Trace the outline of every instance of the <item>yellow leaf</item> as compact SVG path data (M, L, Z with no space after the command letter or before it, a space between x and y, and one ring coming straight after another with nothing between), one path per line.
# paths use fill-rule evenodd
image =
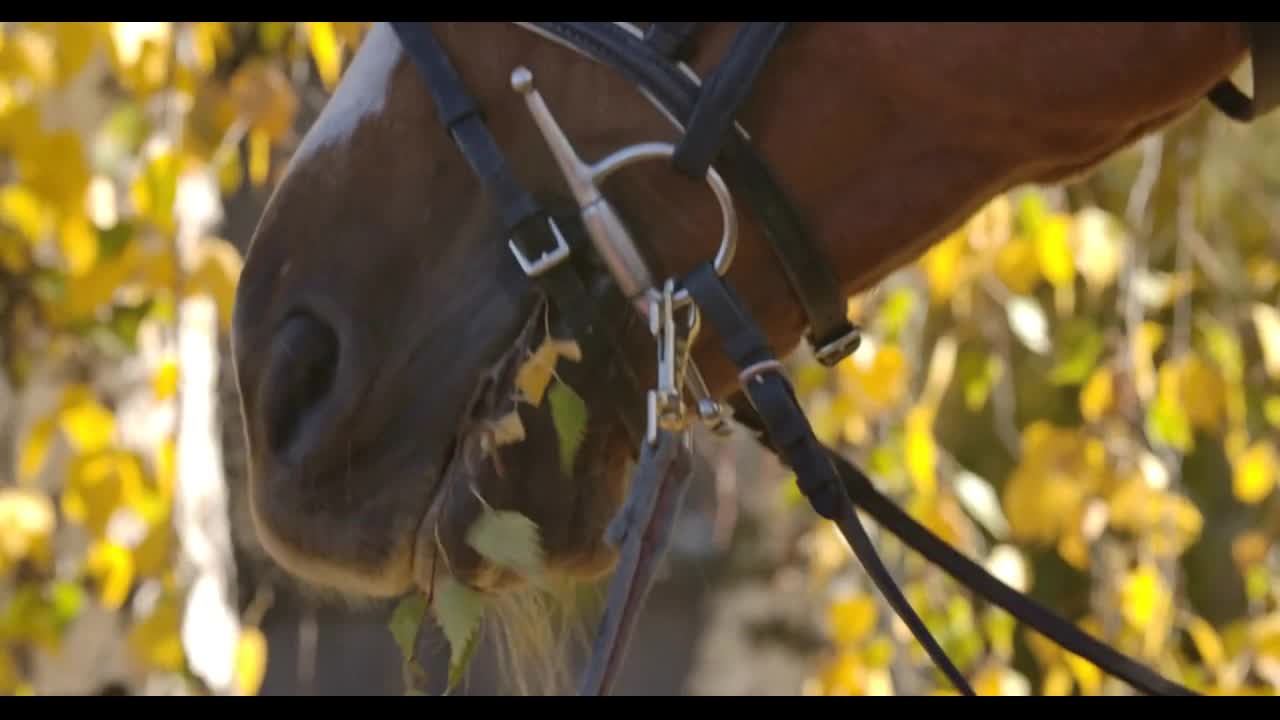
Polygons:
M1226 657L1224 645L1216 630L1206 621L1202 617L1195 616L1190 619L1187 628L1199 654L1206 665L1211 668L1216 668L1222 665Z
M150 221L164 232L171 232L174 227L174 207L177 189L178 175L178 158L172 151L167 150L156 153L146 161L141 171L131 183L129 193L131 201L138 214Z
M853 653L847 652L841 654L823 669L816 680L815 694L830 696L858 696L866 694L866 668L858 656Z
M0 190L0 220L4 220L18 229L30 244L35 244L42 240L50 223L47 211L39 197L28 188L22 185L10 185Z
M165 400L173 397L176 393L180 377L179 369L176 361L170 359L161 363L152 376L152 390L157 400Z
M244 260L238 250L225 239L208 237L202 240L197 251L194 269L188 274L186 292L188 296L199 293L212 297L218 308L220 328L225 332L229 332L234 310L236 288Z
M342 58L342 47L335 33L333 23L329 22L306 22L309 49L320 77L327 91L333 92L340 78Z
M144 477L139 460L130 453L110 450L91 455L82 455L73 460L67 483L62 492L61 509L69 521L85 526L94 537L104 537L111 516L119 506L131 503L143 493Z
M150 578L162 577L171 566L174 535L170 526L168 513L164 513L154 520L147 523L147 533L141 542L133 550L133 556L136 573L139 577Z
M176 598L166 593L157 603L152 612L130 629L126 641L131 654L145 667L163 671L174 672L181 671L185 664L185 655L180 636L181 614Z
M61 213L68 214L83 212L85 198L92 176L79 137L74 131L64 130L41 136L37 141L15 153L19 176L28 187Z
M56 71L56 85L62 86L75 77L85 66L97 48L99 37L98 23L65 21L53 23L56 45L57 66Z
M1080 391L1079 401L1081 415L1087 422L1096 423L1104 416L1111 407L1113 402L1113 374L1110 368L1103 366L1095 370Z
M1245 504L1257 504L1267 497L1275 486L1277 458L1274 447L1266 441L1257 441L1233 461L1233 491L1236 498Z
M1263 408L1264 416L1269 425L1280 430L1280 395L1271 394L1264 399Z
M1061 288L1069 287L1074 280L1074 259L1068 241L1070 222L1068 217L1055 214L1045 219L1037 228L1033 239L1037 258L1042 274L1047 281L1056 287Z
M557 340L553 338L546 338L532 355L526 360L517 373L515 384L521 400L534 406L540 405L554 373L558 358L563 357L575 362L581 361L581 352L576 342Z
M874 598L866 595L859 595L835 602L828 608L828 621L832 628L832 632L835 642L848 647L863 640L876 624L878 613Z
M271 160L271 137L265 130L256 127L249 131L249 174L251 182L255 187L261 187L268 179Z
M66 263L68 273L73 276L82 276L91 269L98 256L98 239L94 228L85 216L78 214L65 216L60 226L59 241L61 251Z
M1013 238L998 251L995 262L995 275L1016 295L1029 295L1035 288L1041 276L1035 248L1029 239L1022 236Z
M1096 208L1088 208L1077 213L1074 229L1077 244L1076 257L1076 267L1092 293L1100 293L1113 283L1123 263L1126 245L1111 216Z
M237 69L230 82L230 94L240 116L244 118L267 139L277 141L284 139L291 133L298 104L298 99L288 78L276 63L259 59L254 59L246 62Z
M1252 566L1262 563L1270 546L1270 542L1265 534L1255 529L1241 533L1232 543L1232 557L1238 569L1243 571Z
M261 687L267 667L268 645L265 637L261 630L255 627L246 626L241 628L236 650L235 671L235 686L237 694L243 696L255 696Z
M1101 689L1103 676L1101 670L1095 665L1087 660L1067 651L1064 655L1065 662L1083 695L1096 695Z
M57 522L52 503L43 492L16 488L0 488L0 575L4 575L13 564L29 559L36 562L40 567L48 567L52 559L50 551L50 539Z
M8 649L4 648L0 648L0 695L9 695L15 693L14 692L22 682L22 676Z
M1169 603L1168 591L1160 577L1158 569L1151 565L1144 564L1129 574L1125 580L1121 590L1121 610L1124 618L1134 629L1145 630L1154 625L1162 625L1167 614Z
M68 404L59 412L59 425L75 450L83 454L91 454L107 448L110 444L115 432L115 419L112 413L89 395Z
M908 364L899 346L890 344L869 347L836 367L839 390L852 401L856 409L865 415L873 418L896 407L906 394L908 379Z
M20 451L19 466L19 482L24 484L32 480L43 467L48 455L49 449L54 433L57 428L57 415L34 422Z
M905 441L906 465L911 479L919 496L923 498L932 498L936 495L937 485L936 470L937 452L932 429L935 414L931 409L923 406L916 406L909 413L906 419L906 437Z
M1164 327L1158 323L1150 321L1144 321L1132 337L1131 350L1135 366L1135 387L1140 398L1145 401L1150 399L1156 390L1156 374L1153 356L1163 343L1165 332Z
M132 589L135 575L134 558L128 549L115 543L106 541L96 541L90 550L86 562L88 573L98 581L99 601L105 609L113 611L120 610Z
M1226 385L1220 373L1212 366L1197 356L1191 355L1184 358L1179 366L1180 373L1181 399L1186 407L1186 413L1193 426L1209 432L1219 432L1224 418L1226 390Z
M1251 313L1259 343L1263 352L1264 366L1267 374L1272 380L1280 378L1280 312L1268 305L1256 302L1251 309Z
M170 23L164 22L116 22L110 24L111 59L116 71L116 80L143 99L166 85L172 37Z
M965 236L962 230L949 235L943 240L931 248L919 261L920 266L924 272L928 283L931 298L935 304L940 304L950 299L961 284L965 273Z
M1042 695L1047 696L1066 696L1071 692L1073 685L1072 677L1068 669L1063 665L1055 665L1046 672L1043 682Z

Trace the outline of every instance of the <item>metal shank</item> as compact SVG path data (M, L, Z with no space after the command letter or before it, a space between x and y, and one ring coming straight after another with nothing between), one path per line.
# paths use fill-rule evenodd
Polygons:
M511 75L511 87L524 96L530 112L546 141L579 205L582 220L591 240L625 296L629 298L638 311L647 316L649 304L645 295L660 294L649 269L630 234L599 187L607 178L624 167L645 160L672 158L676 150L673 144L654 142L632 145L615 152L594 164L588 164L579 157L534 86L532 72L520 66ZM731 193L716 169L710 168L705 178L720 205L723 230L714 265L717 275L725 276L736 252L738 226ZM677 309L690 303L687 291L679 289L674 298Z

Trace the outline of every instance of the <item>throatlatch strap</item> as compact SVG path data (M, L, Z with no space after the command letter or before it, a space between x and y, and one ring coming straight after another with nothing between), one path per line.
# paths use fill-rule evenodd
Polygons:
M774 48L789 24L747 22L738 32L724 59L703 83L697 100L673 158L675 168L694 180L701 180L727 140L740 107L750 93L760 72L768 61Z
M493 203L497 206L502 223L511 240L527 258L538 258L556 249L559 241L545 211L515 177L484 122L483 116L445 53L424 23L391 23L402 44L423 75L440 117ZM557 264L533 278L547 296L582 348L584 356L593 360L584 364L588 371L604 377L592 379L605 387L618 387L621 418L637 445L645 436L645 393L625 358L612 328L603 322L597 311L597 304L570 261Z
M1229 80L1222 81L1209 92L1208 99L1225 114L1238 121L1249 122L1269 113L1280 107L1280 22L1244 23L1250 44L1254 92L1252 100Z
M963 694L974 695L966 679L952 663L911 606L878 556L835 469L807 420L762 333L745 311L734 291L723 282L709 262L694 270L683 282L701 311L723 339L725 351L742 373L742 386L763 420L767 433L781 460L794 471L799 487L817 513L837 525L874 583L939 668Z

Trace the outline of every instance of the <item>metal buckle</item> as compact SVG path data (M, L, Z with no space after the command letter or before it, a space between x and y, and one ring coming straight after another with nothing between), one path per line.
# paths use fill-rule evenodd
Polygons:
M834 366L857 350L861 343L861 329L854 324L849 332L819 347L814 347L815 356L820 363L828 368Z
M570 256L570 248L553 218L548 217L547 222L556 240L556 247L546 252L535 261L530 261L523 253L513 239L509 239L508 245L522 269L528 277L536 277L555 267Z

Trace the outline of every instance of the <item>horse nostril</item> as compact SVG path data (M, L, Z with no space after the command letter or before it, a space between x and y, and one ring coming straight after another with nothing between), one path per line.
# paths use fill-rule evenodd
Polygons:
M333 384L337 367L339 345L337 333L329 326L310 314L296 313L288 317L272 341L270 366L262 389L266 437L269 447L274 454L281 455L287 452L312 409L319 405L329 392Z

